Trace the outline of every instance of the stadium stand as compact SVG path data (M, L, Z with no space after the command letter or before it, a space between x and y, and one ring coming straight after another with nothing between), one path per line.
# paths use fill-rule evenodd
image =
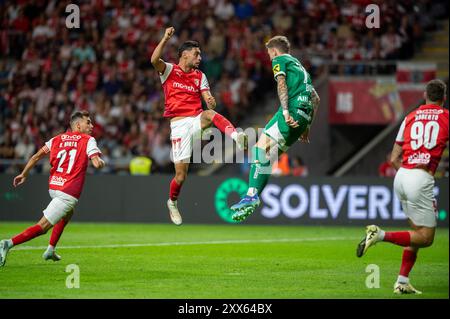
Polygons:
M408 59L421 47L426 33L436 29L436 20L445 16L448 9L446 1L378 1L383 13L380 30L365 29L365 6L375 1L286 0L282 1L175 0L157 1L79 1L81 16L81 29L67 29L65 23L67 1L35 1L0 1L0 172L15 173L29 156L51 136L65 130L69 115L75 109L86 109L92 113L95 121L94 133L109 165L103 173L128 172L129 161L135 156L142 155L152 158L152 171L166 172L171 170L168 122L161 117L164 104L159 78L149 62L149 56L160 38L165 26L173 25L177 32L165 54L165 60L177 62L177 45L188 39L198 40L202 44L203 58L201 68L207 75L214 94L219 102L217 110L227 116L238 126L248 117L252 116L273 88L270 62L264 48L265 40L275 34L285 34L292 40L293 55L299 56L314 78L319 77L331 62L347 61L351 62ZM374 71L370 64L336 65L327 70L335 75L370 74ZM37 171L46 171L48 167L39 166ZM390 71L383 69L376 72Z

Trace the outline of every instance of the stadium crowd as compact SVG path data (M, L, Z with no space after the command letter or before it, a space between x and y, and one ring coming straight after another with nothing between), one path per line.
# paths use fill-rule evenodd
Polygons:
M118 165L108 167L105 172L127 170L129 161L135 156L142 155L152 158L154 171L171 170L170 154L169 123L161 117L165 102L158 76L150 64L149 57L160 39L166 26L173 25L177 31L165 53L165 61L177 62L177 46L188 38L200 41L202 48L202 69L208 77L212 91L218 102L217 111L222 113L239 126L243 118L258 108L258 103L268 91L275 90L264 43L271 35L284 34L292 41L293 55L299 56L314 78L322 72L327 61L345 61L408 59L423 39L425 31L434 28L433 19L443 12L444 1L408 0L393 1L355 0L351 1L311 0L260 1L256 0L204 0L124 1L106 0L78 1L81 25L79 29L67 29L65 8L71 1L42 0L30 1L0 1L0 159L27 159L49 138L66 129L69 116L74 109L90 110L95 123L94 134L107 162L113 159ZM378 3L382 12L380 29L367 29L365 24L366 13L364 7L371 3ZM16 165L2 164L0 172L17 172ZM364 73L364 69L342 68L339 73Z

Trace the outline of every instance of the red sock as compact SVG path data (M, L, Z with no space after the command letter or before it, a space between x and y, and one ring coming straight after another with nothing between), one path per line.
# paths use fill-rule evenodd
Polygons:
M404 249L402 258L402 262L399 275L406 277L408 277L410 272L414 265L416 260L417 256L416 252L408 249Z
M411 237L409 232L408 231L404 231L402 232L385 232L385 235L383 241L390 242L400 246L406 247L410 246Z
M13 245L18 245L39 236L39 235L43 234L43 228L38 224L35 225L30 227L25 230L21 233L17 235L12 238Z
M169 198L173 201L177 200L178 197L181 190L182 184L178 184L175 179L176 178L173 178L170 184L170 189Z
M52 232L49 244L54 247L56 246L65 227L67 223L64 219L61 219L54 227Z
M214 124L219 130L227 135L231 136L232 133L237 131L236 130L235 127L232 125L230 121L220 114L218 113L216 113L213 118L212 121Z

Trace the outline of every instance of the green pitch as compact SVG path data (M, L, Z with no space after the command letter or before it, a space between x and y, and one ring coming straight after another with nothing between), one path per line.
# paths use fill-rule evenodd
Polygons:
M430 248L420 251L417 263L411 274L412 285L424 292L422 296L396 296L391 291L399 270L402 248L381 242L360 259L355 256L356 245L363 235L363 227L252 226L246 225L183 225L179 227L173 225L139 224L97 224L71 223L66 229L60 241L58 251L62 258L60 262L44 261L41 256L47 244L50 233L10 250L5 268L0 268L0 298L224 298L273 298L277 299L324 298L449 298L449 229L438 229L434 245ZM32 224L26 223L2 223L0 225L0 238L8 238ZM366 278L373 273L366 272L366 267L371 264L378 265L380 272L380 288L366 288ZM66 273L66 267L71 264L78 265L80 273L80 288L66 288L66 280L72 273Z

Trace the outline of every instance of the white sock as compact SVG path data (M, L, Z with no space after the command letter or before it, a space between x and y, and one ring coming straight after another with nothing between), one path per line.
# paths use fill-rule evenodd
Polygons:
M7 240L7 242L10 247L13 247L14 245L12 239L8 239L10 240Z
M401 275L399 275L397 281L398 283L407 284L409 283L409 278Z
M255 196L253 195L257 194L257 189L253 187L250 187L248 190L247 195L250 196Z
M56 250L55 249L55 247L51 245L49 245L47 249L47 250L52 251Z
M379 236L378 234L378 239L379 241L383 241L385 236L385 231L384 231L380 229Z
M235 131L231 133L230 137L235 141L236 141L237 135L237 131Z

